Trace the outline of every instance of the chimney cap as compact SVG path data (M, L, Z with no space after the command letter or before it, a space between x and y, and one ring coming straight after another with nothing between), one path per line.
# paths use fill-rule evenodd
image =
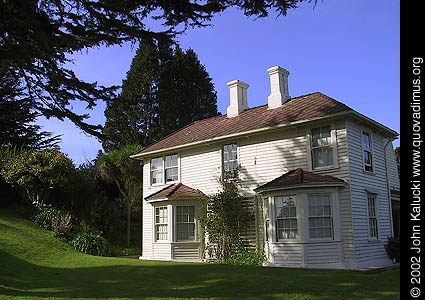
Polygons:
M290 72L283 68L279 66L273 66L275 67L270 67L272 68L267 69L267 72L271 75L275 73L282 73L289 76Z
M250 85L246 83L239 80L234 80L229 82L228 81L227 85L229 88L235 85L237 85L247 89L249 86Z

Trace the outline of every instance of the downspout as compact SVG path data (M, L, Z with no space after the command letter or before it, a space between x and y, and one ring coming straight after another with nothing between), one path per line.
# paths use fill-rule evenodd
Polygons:
M140 247L140 258L143 257L143 203L144 196L143 195L143 174L144 164L143 160L140 164L141 170L141 187L140 206Z
M387 194L389 202L388 208L389 207L390 226L391 232L391 237L394 237L393 221L392 212L392 208L391 197L390 188L388 171L387 162L387 154L386 149L389 144L394 140L394 137L388 137L389 139L385 146L384 147L384 155L385 173L386 177L387 193Z

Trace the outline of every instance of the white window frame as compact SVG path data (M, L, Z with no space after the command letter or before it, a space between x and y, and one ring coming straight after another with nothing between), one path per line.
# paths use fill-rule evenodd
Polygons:
M308 155L307 153L308 171L319 170L324 170L338 168L339 166L338 157L337 136L336 131L335 124L332 120L332 122L323 123L319 123L314 125L309 126L307 129L307 149ZM326 146L321 147L331 147L332 151L332 164L326 166L314 167L313 158L313 152L314 148L319 148L317 147L313 147L312 142L313 144L313 136L312 131L319 128L323 128L324 127L329 127L330 133L331 143Z
M239 167L239 146L237 142L233 142L235 143L231 143L223 144L221 149L222 155L222 173L224 178L225 176L227 171L225 169L225 163L228 162L236 162L237 166L236 169L232 170L232 172L236 171ZM225 161L225 150L224 150L226 146L230 146L231 145L235 145L236 147L236 151L234 151L236 154L236 159L228 160Z
M169 240L170 235L169 216L169 209L167 205L164 205L160 206L154 206L154 232L155 242L168 242ZM165 227L166 229L165 233L166 237L165 239L159 237L160 234L164 234L164 232L159 231L158 227ZM165 222L157 222L157 216L158 216L160 220L165 219ZM162 214L162 218L160 213L161 209L163 212L165 209L165 218ZM157 210L159 210L159 214L157 214Z
M361 139L362 151L363 171L366 172L370 173L374 173L375 167L374 163L373 144L372 135L371 131L364 128L361 128ZM367 150L370 153L370 166L371 170L366 170L366 168L368 165L366 164L364 155ZM368 134L369 138L369 150L368 150L365 149L365 145L363 139L364 133Z
M334 217L333 206L333 200L332 193L322 192L310 192L306 194L307 215L306 213L307 224L306 231L310 240L314 241L317 240L323 241L330 240L328 241L335 240L335 238ZM310 196L314 196L316 195L322 195L320 196L327 195L329 198L329 210L330 210L329 214L317 215L312 216L311 214L310 207ZM313 219L320 219L325 218L329 218L331 236L329 237L312 237L310 234L310 220ZM328 228L324 226L321 227L317 226L316 226L313 228Z
M166 184L170 183L171 182L177 182L179 178L179 157L177 153L173 154L167 155L164 157L164 179ZM172 169L177 169L177 178L174 180L167 181L167 170L171 170ZM173 157L171 156L176 156L176 165L168 166L167 165L167 157Z
M300 237L300 233L298 217L297 203L296 199L297 199L296 195L280 195L278 196L274 196L273 199L274 205L273 205L275 212L274 211L275 217L275 230L276 236L275 238L277 242L297 241ZM280 220L284 221L287 220L291 223L291 220L295 220L296 224L296 238L281 238L279 234L279 229L278 222ZM294 201L294 205L292 206L288 206L288 212L290 212L291 208L295 209L295 216L291 216L289 213L289 216L279 218L278 215L277 210L277 206L276 201L277 203L278 198L288 198L287 201L293 200ZM282 227L282 230L287 229L291 230L292 228L290 223L289 227Z
M174 226L174 241L177 242L198 242L198 227L196 219L196 212L197 206L192 204L174 204L173 207L175 212L174 215L174 221L175 219ZM193 224L194 226L194 239L179 239L178 236L178 224ZM178 207L193 207L193 221L188 221L178 222Z
M377 194L368 192L366 194L367 222L368 226L368 239L372 241L376 241L380 239L379 223L378 206L378 199ZM370 200L372 200L373 198L374 205L372 208L370 205ZM375 235L370 235L375 232ZM372 209L373 209L373 213L371 214ZM371 224L371 221L373 221L373 224Z
M172 154L161 155L163 156L152 157L150 160L150 170L149 174L150 178L150 185L153 186L176 183L180 181L180 157L179 153L170 153ZM162 159L162 164L161 169L162 171L161 182L159 182L153 183L153 179L154 177L152 175L153 171L152 166L153 166L152 161L155 159ZM166 182L166 169L177 168L177 180L171 181ZM167 157L172 156L177 154L177 165L172 167L166 167L166 161Z

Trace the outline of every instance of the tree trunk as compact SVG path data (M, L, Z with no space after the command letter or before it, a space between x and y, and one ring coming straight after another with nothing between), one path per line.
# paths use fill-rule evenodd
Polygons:
M131 214L131 190L132 188L130 184L129 186L128 195L128 199L127 216L127 247L130 247L130 238Z

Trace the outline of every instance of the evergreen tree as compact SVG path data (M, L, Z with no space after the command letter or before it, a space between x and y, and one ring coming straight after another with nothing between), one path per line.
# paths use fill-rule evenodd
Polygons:
M104 136L103 149L108 152L113 149L118 149L124 145L138 143L145 146L182 127L196 120L217 115L216 93L210 77L204 67L199 61L194 51L190 49L185 52L177 45L174 50L170 42L158 42L151 40L142 40L123 83L122 93L116 98L107 102L107 107L105 111L106 120L103 132Z
M71 62L68 55L93 47L119 45L126 41L135 42L140 39L152 38L158 40L174 37L189 27L207 26L212 17L230 7L241 8L246 16L266 17L271 9L285 16L288 10L295 8L301 0L225 0L203 1L184 0L178 1L148 0L110 0L94 1L72 0L1 0L0 5L0 73L10 71L15 81L21 80L26 96L30 98L33 110L47 117L55 117L61 120L67 118L84 131L101 138L101 126L86 123L87 114L76 114L71 107L72 101L79 100L87 103L88 110L96 105L96 101L109 99L114 96L115 87L108 88L81 80L66 65Z
M55 147L59 140L58 136L52 137L50 132L41 131L41 127L33 123L39 115L33 110L31 100L22 96L22 89L20 86L20 81L16 81L7 73L0 75L0 148L22 147L28 149L34 149L41 150Z

